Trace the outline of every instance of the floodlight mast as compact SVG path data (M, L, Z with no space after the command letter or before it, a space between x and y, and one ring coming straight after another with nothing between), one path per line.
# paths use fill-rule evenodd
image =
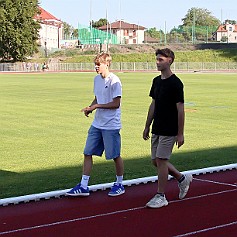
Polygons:
M109 28L108 13L108 0L106 0L106 50L108 53L109 49Z
M90 32L91 44L93 41L92 28L92 0L90 0Z
M122 43L122 32L121 27L122 29L121 24L121 0L120 0L119 4L120 2L119 9L120 13L119 11L120 17L120 46Z

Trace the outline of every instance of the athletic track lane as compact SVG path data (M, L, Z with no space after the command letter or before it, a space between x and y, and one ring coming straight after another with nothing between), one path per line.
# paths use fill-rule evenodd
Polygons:
M168 184L166 197L169 202L169 206L158 209L149 209L144 207L145 203L155 194L157 186L157 182L130 186L132 187L126 187L126 194L116 197L109 197L107 194L109 190L93 192L89 197L79 198L63 197L59 199L53 199L0 207L0 237L47 237L82 236L91 237L102 236L125 237L129 236L144 237L156 236L169 237L179 237L190 236L207 237L218 236L232 237L236 236L237 230L237 169L195 176L186 199L180 200L177 197L179 192L176 180L170 180Z

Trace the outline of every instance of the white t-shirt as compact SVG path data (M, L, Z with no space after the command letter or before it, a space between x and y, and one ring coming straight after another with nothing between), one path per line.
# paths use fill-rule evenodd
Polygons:
M122 96L122 87L120 79L115 75L115 74L111 73L105 78L103 78L100 74L95 77L94 80L94 93L97 99L97 103L100 104L106 104L113 101L113 98L120 97ZM121 111L120 107L116 109L99 109L101 108L96 109L95 117L93 122L92 125L97 128L102 129L108 129L106 130L113 129L120 129L121 127Z

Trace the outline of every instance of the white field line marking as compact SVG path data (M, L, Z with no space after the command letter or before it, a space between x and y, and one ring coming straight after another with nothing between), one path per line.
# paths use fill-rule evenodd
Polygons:
M236 184L232 184L220 182L210 180L195 178L192 179L197 180L199 181L212 183L226 186L237 187L237 185Z
M1 232L0 231L0 235L5 235L18 232L27 231L54 226L80 221L92 219L99 217L103 217L123 213L144 209L146 208L145 206L141 206L141 207L132 208L105 213L89 216L72 219L67 220L63 221L53 222L48 224L44 224L30 227L28 227L17 229ZM219 192L202 195L194 197L187 198L180 200L175 200L168 202L171 203L175 203L180 202L202 198L221 194L226 193L237 191L237 189L232 189L234 190L227 190Z
M201 233L210 231L218 229L223 228L230 226L235 225L237 224L237 221L235 221L233 222L228 223L221 225L212 227L200 230L187 233L179 235L173 236L174 237L182 237L189 236Z

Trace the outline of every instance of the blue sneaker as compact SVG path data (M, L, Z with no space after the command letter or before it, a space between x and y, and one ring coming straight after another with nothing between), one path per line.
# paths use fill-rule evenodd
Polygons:
M88 186L87 189L82 188L80 183L78 184L73 188L71 190L67 192L66 193L67 196L89 196L90 194Z
M107 194L110 196L117 196L122 194L125 193L125 190L123 185L122 184L114 183L112 187L111 188L110 192Z

